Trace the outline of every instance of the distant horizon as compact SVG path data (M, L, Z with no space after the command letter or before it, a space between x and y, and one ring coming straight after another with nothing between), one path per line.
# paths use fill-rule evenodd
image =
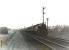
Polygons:
M5 26L1 26L3 27L6 27L10 29L21 29L26 28L32 26L31 24L30 26L26 26L17 28L13 28ZM69 25L64 25L66 24L62 25L50 25L47 27L59 26L69 26ZM35 23L35 25L36 25L36 24ZM33 24L33 26L34 26L34 25ZM0 28L1 28L1 27L0 26Z

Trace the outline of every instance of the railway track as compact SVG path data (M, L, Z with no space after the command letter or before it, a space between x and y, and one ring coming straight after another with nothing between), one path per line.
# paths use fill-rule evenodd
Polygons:
M47 40L45 40L41 38L35 38L35 39L44 44L50 47L51 48L53 49L51 50L69 50L68 47L62 45L51 41L46 39Z
M26 32L24 31L23 34L24 34L31 37L32 38L38 41L44 45L48 46L48 48L50 48L50 50L69 50L69 47L64 45L64 44L68 45L63 40L60 40L58 39L59 41L57 42L57 40L56 39L52 39L48 37L47 38L41 37L41 36L37 36L37 35L32 34L30 32ZM10 44L15 39L13 38L13 40L11 40ZM19 36L19 33L17 37ZM65 43L63 44L63 43ZM15 36L15 35L14 35ZM21 37L21 36L20 37ZM18 39L18 38L17 38ZM61 43L62 43L62 44ZM12 47L13 48L13 47Z
M66 48L69 48L69 42L68 41L64 41L64 39L59 40L61 39L50 38L48 37L45 38L37 36L37 37L50 42L55 43L57 45L59 45Z
M69 42L65 40L61 39L62 40L51 38L45 38L39 37L45 40L47 40L56 44L66 48L69 48Z
M51 50L51 49L41 43L36 40L35 40L28 35L27 35L24 33L16 32L8 43L7 50Z
M49 38L43 38L35 35L31 35L30 33L27 34L28 36L31 36L33 38L38 41L41 42L43 44L49 47L49 48L51 48L51 50L69 50L69 47L65 45L64 44L67 44L62 40L60 42L56 42L57 40L53 40ZM62 41L62 44L61 44ZM63 43L64 43L64 44Z

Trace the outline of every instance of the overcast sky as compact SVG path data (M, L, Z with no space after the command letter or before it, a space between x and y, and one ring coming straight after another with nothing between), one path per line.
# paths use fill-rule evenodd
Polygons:
M45 12L46 12L45 17L45 22L47 17L49 18L49 24L50 26L57 25L57 24L60 25L69 25L69 0L0 0L0 27L5 26L11 28L23 28L25 25L27 27L32 25L33 23L33 25L39 23L43 22L42 21L42 8L43 6L46 7Z

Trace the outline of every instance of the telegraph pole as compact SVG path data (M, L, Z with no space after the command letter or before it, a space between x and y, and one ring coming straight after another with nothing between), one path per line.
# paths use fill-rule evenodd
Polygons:
M43 7L43 25L44 23L44 17L45 11L44 13L45 7Z
M49 18L46 18L47 22L47 34L48 32L48 22Z

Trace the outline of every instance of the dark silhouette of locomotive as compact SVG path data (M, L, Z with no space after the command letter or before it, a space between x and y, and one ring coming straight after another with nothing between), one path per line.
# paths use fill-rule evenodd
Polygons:
M40 35L45 35L45 37L48 33L48 31L45 24L43 22L42 24L38 24L33 26L32 31L35 32Z

